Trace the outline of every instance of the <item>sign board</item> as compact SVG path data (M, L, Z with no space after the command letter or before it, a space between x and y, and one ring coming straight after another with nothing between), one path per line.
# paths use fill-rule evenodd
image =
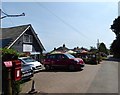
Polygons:
M6 67L12 67L12 61L5 61L4 63Z
M23 44L23 52L31 52L32 50L32 45L27 44Z
M20 70L17 70L17 77L20 77Z

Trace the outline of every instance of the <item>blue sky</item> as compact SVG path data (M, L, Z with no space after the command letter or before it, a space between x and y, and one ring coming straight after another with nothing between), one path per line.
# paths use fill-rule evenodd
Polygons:
M8 14L20 14L24 12L26 16L22 17L14 18L6 18L2 19L2 27L10 27L28 24L31 24L38 35L46 50L47 51L51 51L54 47L58 47L63 45L64 43L68 48L81 47L90 48L90 46L96 47L97 40L98 38L100 42L104 42L109 49L110 45L115 38L115 37L114 33L110 30L110 26L113 22L113 21L118 15L118 3L116 2L3 2L2 5L2 10Z

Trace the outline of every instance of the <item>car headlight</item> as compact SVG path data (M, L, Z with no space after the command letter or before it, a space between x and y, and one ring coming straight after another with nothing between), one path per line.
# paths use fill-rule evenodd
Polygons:
M35 67L32 67L33 70L35 70Z

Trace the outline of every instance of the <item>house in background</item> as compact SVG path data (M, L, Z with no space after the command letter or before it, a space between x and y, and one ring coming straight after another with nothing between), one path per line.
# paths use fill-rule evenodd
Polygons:
M57 48L53 48L55 49L50 52L50 53L54 54L55 53L68 53L72 54L79 53L85 53L89 51L88 49L81 47L82 48L76 47L73 49L71 49L67 48L65 44L62 44L64 45Z
M50 52L51 53L64 53L70 50L65 46L65 44L62 44L64 45L59 47L57 48L53 48L55 49Z
M35 58L35 59L39 61L40 56L45 49L37 35L31 25L32 24L27 24L29 25L15 26L17 27L4 28L0 28L0 31L2 31L2 37L0 38L0 42L1 46L0 47L3 48L14 49L19 52L24 53L30 53L31 56Z

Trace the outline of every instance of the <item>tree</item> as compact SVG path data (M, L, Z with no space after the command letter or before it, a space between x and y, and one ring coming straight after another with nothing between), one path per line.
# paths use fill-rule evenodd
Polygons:
M120 16L113 21L113 25L111 25L111 30L115 33L116 37L116 38L113 42L110 47L110 51L113 53L114 57L120 57Z
M105 44L103 42L101 43L100 43L99 47L99 51L103 53L108 54L108 49L107 49Z
M116 38L118 39L115 39L111 45L110 49L111 53L115 56L113 57L120 57L120 37Z
M90 46L90 50L88 51L96 53L97 51L96 47Z
M120 16L113 21L113 25L111 25L111 29L116 35L116 37L120 36Z

